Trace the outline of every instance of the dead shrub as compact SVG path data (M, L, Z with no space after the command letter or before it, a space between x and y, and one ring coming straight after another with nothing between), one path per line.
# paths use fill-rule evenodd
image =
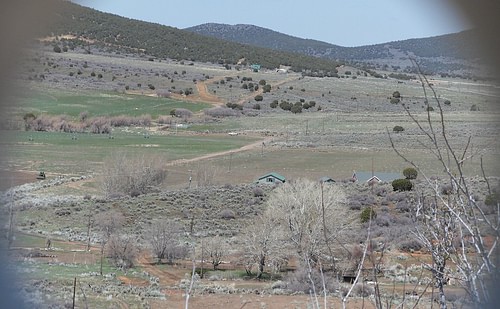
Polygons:
M159 116L157 120L158 124L162 124L163 125L168 124L172 124L172 117L170 116L163 115Z
M397 202L396 207L397 210L401 212L409 212L413 209L410 204L405 200Z
M219 217L220 215L220 218L228 220L231 219L235 219L236 215L235 215L234 211L233 211L229 209L225 209L221 211Z
M190 110L183 108L176 108L175 111L175 116L181 118L191 118L193 114Z
M110 117L109 116L109 121L110 125L114 127L133 126L150 126L152 121L151 115L147 114L135 117L131 116L121 115Z
M352 290L351 295L355 297L368 297L374 294L374 288L362 282L358 282L354 287ZM348 292L350 288L350 286L346 285L342 287L342 294L343 296L347 295Z
M380 213L379 211L379 215L374 219L376 225L382 227L388 227L390 224L390 219L389 215L388 215L384 213Z
M254 187L252 191L255 198L256 197L263 197L264 195L265 194L263 189L259 187Z
M440 190L442 194L447 195L451 195L449 194L453 193L453 186L450 184L443 184L442 186L441 184Z
M327 293L332 293L337 289L339 284L332 274L328 273L323 273L323 278L321 272L317 269L312 269L310 273L311 278L309 278L309 270L303 266L299 266L296 271L288 274L285 278L285 282L287 282L287 288L293 292L302 292L306 294L312 293L313 289L311 284L314 284L314 288L318 296L324 292L323 285L323 280L324 278Z
M170 90L166 89L159 89L161 90L157 90L157 96L160 97L164 98L168 98L172 95L171 94Z
M408 240L404 240L398 244L398 249L403 252L408 252L419 251L421 248L422 250L422 243L415 239L406 239Z
M390 201L395 202L397 202L402 201L407 199L407 193L405 192L393 192L395 193L388 194L386 198Z
M119 116L114 116L109 118L109 122L111 126L116 127L131 126L132 124L132 119L133 117L122 115L117 115Z
M90 122L90 132L96 134L107 134L111 133L111 126L109 120L105 117L96 117L89 120Z
M381 186L376 186L374 189L374 193L375 195L380 197L384 197L386 196L388 192L387 187Z
M138 117L137 118L137 123L135 124L142 126L149 126L151 125L152 119L151 115L147 114L145 114Z

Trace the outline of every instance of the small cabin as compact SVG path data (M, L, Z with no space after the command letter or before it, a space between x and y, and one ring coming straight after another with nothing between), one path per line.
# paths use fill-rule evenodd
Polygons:
M360 182L370 183L387 182L387 183L391 182L396 179L401 178L403 177L400 173L378 172L356 172L355 175L357 181Z
M285 177L277 173L273 172L266 174L258 178L256 182L258 184L270 184L281 183L285 183L286 180Z
M335 180L327 176L324 176L320 178L319 181L321 183L335 183Z
M260 68L261 70L261 65L257 64L253 64L249 67L251 68L253 72L259 72Z

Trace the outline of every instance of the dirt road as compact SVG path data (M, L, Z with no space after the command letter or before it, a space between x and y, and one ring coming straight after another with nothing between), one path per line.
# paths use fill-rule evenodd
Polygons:
M178 284L182 277L172 272L167 271L156 267L152 257L147 251L142 251L139 256L136 260L136 264L141 267L147 272L151 275L159 278L160 284L162 288L174 286L174 285Z
M228 155L232 153L237 153L259 148L263 143L265 144L269 142L272 138L267 138L244 146L237 149L229 150L220 152L212 153L205 155L200 156L189 159L181 159L172 161L166 164L166 166L172 166L189 163L200 161L217 157L224 156Z

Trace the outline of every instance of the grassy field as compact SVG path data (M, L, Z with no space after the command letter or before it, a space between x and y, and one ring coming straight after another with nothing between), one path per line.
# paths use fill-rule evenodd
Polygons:
M9 159L3 162L8 168L12 169L36 171L43 170L47 173L57 173L73 175L87 174L98 171L103 161L118 152L133 154L151 154L160 155L165 159L165 163L175 160L191 158L207 154L235 149L255 141L255 138L242 136L230 137L226 135L161 135L150 134L146 139L143 134L148 131L139 129L125 132L117 131L112 140L108 135L82 134L73 134L53 132L8 132L4 136L2 143L8 150Z
M77 119L78 115L82 112L88 112L88 116L115 116L119 115L138 116L148 114L155 118L161 115L169 115L171 110L178 108L185 108L195 112L199 111L210 106L209 104L199 103L183 102L170 99L140 95L129 95L121 93L111 92L75 91L47 90L38 89L31 94L18 100L19 106L15 114L23 116L26 113L56 115L68 115Z

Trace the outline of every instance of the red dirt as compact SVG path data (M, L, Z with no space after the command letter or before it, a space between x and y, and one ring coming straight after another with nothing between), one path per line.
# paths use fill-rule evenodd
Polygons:
M178 273L177 274L172 272L160 269L154 265L156 264L147 252L142 252L136 261L136 265L141 267L147 272L151 275L159 278L160 282L160 286L173 286L179 283L183 276ZM181 273L185 273L184 269Z
M286 295L258 295L254 294L244 295L235 294L221 295L197 295L191 296L189 303L189 309L217 308L234 309L260 309L264 308L275 309L284 309L307 308L311 307L311 300L310 296L306 295L284 296ZM185 299L182 291L175 291L174 293L168 294L167 299L163 301L159 300L152 300L150 303L152 309L169 308L184 308L185 304ZM350 299L347 304L347 308L357 309L363 308L368 309L375 308L369 300L365 300L364 305L362 300L356 299ZM338 308L342 306L339 298L327 297L327 307ZM322 309L324 298L319 298L318 301Z
M145 287L149 285L149 281L144 279L136 278L131 278L123 276L119 276L117 277L123 284L128 285L130 285L142 287Z
M36 178L38 172L20 171L8 171L2 170L4 171L0 171L0 191L3 191L14 186L18 186L24 184L38 181Z

